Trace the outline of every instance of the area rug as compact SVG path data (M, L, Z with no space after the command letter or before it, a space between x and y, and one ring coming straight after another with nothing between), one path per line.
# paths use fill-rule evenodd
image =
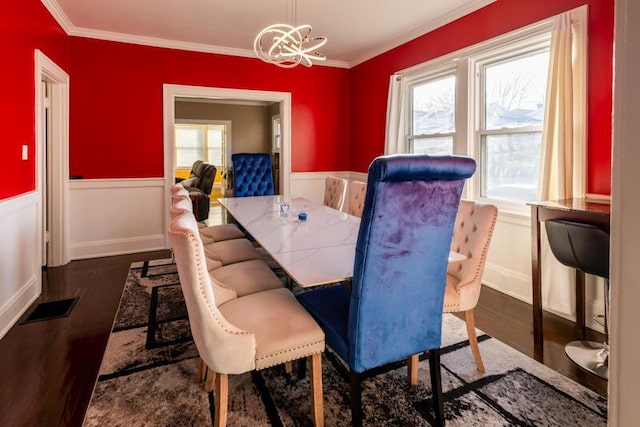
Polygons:
M205 392L201 383L196 382L197 352L190 338L189 327L175 266L170 260L157 260L144 267L139 263L131 265L120 307L101 367L99 378L85 420L84 426L210 426L214 417L213 394ZM442 378L447 426L564 426L573 425L606 426L606 399L514 350L479 330L480 347L486 370L483 375L477 371L469 349L464 322L451 315L445 315L443 322ZM281 366L257 372L229 376L229 426L312 426L310 416L310 387L308 375L302 379L295 373L287 374ZM402 362L382 374L363 381L364 424L368 426L427 426L433 423L428 361L420 361L418 386L407 386L407 370ZM325 426L350 426L349 387L336 358L326 351L323 360L323 381ZM154 291L157 299L155 330L152 337L148 336L148 320Z

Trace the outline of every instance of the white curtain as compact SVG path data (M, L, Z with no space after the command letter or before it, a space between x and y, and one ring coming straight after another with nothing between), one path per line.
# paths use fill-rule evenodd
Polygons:
M539 191L540 200L553 200L578 197L575 193L574 184L574 70L572 62L572 34L570 12L554 17L550 54L549 72L546 96L545 113L543 129ZM541 238L542 284L542 298L544 307L566 314L573 314L575 310L575 272L557 261L550 250L543 226Z
M384 154L395 154L405 152L405 142L404 113L405 109L403 81L401 77L395 74L390 76L387 111L385 139L385 149Z

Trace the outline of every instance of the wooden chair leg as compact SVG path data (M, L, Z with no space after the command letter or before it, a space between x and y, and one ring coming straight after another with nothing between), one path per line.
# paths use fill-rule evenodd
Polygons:
M419 355L411 355L407 360L408 380L409 385L412 386L417 385L418 377L418 373Z
M322 370L322 353L316 353L311 356L311 379L312 407L314 426L317 427L324 427L323 404Z
M208 368L206 368L206 379L204 388L206 392L212 392L214 388L214 384L216 377L217 374L212 370Z
M198 357L198 364L196 380L198 383L203 381L205 379L206 375L206 366L202 358Z
M485 371L478 344L475 328L474 314L473 310L469 310L465 312L465 318L468 336L469 341L471 350L477 366L478 371L484 373Z
M445 424L442 387L441 378L440 353L440 349L429 350L430 375L432 390L432 399L434 407L436 426L444 426Z
M215 373L215 393L214 398L215 412L214 427L226 427L228 403L228 376L225 374Z
M361 397L361 375L355 372L350 371L350 403L352 418L352 427L362 427L363 423L363 415Z
M292 365L292 361L288 361L286 362L285 363L285 371L288 375L289 374L291 373L293 369Z

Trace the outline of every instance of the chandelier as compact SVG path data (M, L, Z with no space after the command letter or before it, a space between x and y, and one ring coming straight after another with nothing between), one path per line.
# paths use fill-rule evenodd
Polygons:
M316 50L325 44L327 40L325 36L311 36L312 28L309 24L295 26L297 10L297 0L293 0L294 8L294 26L287 24L277 24L271 25L263 29L256 37L254 41L254 50L257 56L265 62L273 64L283 68L292 68L300 64L310 68L313 60L321 61L327 58ZM287 9L287 19L289 16L289 12L290 6Z

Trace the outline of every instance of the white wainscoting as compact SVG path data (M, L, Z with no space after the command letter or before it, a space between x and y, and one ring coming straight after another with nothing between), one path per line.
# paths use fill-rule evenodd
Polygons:
M165 248L165 214L165 199L168 195L164 188L164 178L153 178L151 179L120 179L74 180L70 181L70 239L69 252L71 260L163 249Z
M302 197L322 203L324 199L325 178L329 176L334 176L340 178L346 179L349 181L352 173L343 171L341 172L315 172L293 173L290 174L290 197ZM343 210L346 210L346 202ZM348 192L346 198L348 199Z
M41 256L41 246L38 240L40 199L38 193L32 192L10 199L0 201L0 339L4 336L12 326L35 300L40 295L42 278L40 262Z

